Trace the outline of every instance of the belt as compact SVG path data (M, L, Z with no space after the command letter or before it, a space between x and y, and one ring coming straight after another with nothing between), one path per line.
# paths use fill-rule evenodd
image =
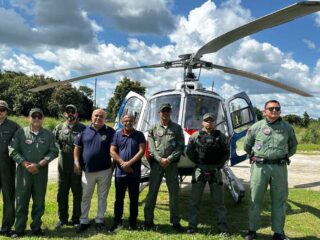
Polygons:
M258 157L253 156L250 160L251 160L251 163L268 164L276 164L280 165L285 164L289 165L290 163L290 159L288 158L272 159L272 160L270 159Z

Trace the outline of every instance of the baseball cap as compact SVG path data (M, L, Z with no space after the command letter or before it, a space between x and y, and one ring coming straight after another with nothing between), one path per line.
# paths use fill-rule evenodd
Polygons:
M165 103L161 104L161 105L159 109L159 111L161 111L166 108L172 109L171 105L168 103Z
M11 110L10 109L8 106L7 102L3 100L0 100L0 107L3 107L7 109L7 110Z
M66 112L68 108L70 108L74 109L75 112L77 112L77 107L76 106L72 104L69 104L65 106L65 110Z
M41 109L39 108L32 108L29 113L29 116L32 116L32 114L37 113L41 114L43 117L44 115Z
M209 118L213 119L214 121L216 119L213 113L205 113L203 116L203 120L205 120Z

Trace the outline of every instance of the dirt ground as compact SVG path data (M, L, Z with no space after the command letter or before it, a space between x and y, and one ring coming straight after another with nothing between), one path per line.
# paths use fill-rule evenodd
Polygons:
M320 155L309 155L295 154L291 159L291 163L288 167L289 187L294 188L302 188L314 190L320 190ZM248 161L245 161L231 168L238 178L242 180L245 183L249 182L250 178L250 166ZM57 181L57 159L50 163L49 172L49 181Z

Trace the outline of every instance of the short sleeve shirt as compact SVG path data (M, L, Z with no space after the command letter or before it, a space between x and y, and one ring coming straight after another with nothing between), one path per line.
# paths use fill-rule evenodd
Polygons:
M85 172L95 172L105 170L110 168L111 166L110 145L115 132L112 128L104 126L98 130L95 129L91 126L86 126L86 128L80 133L78 135L75 139L75 145L79 146L82 150L82 157L80 163Z
M123 130L121 130L116 132L113 138L113 140L111 144L117 147L118 153L121 158L125 161L129 161L132 158L138 153L140 144L146 143L146 141L143 133L139 131L135 130L134 132L129 135L124 134ZM133 170L133 173L127 173L121 169L121 168L118 163L116 166L116 170L115 175L117 177L140 177L141 171L141 159L137 161L131 166Z

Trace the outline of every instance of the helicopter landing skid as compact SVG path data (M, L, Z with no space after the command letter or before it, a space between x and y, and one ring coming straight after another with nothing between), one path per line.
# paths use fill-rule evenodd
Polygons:
M230 168L229 166L224 166L222 169L222 171L224 175L224 179L225 184L228 188L229 192L230 192L231 196L236 204L240 203L242 199L245 195L245 189L241 181L238 179Z

